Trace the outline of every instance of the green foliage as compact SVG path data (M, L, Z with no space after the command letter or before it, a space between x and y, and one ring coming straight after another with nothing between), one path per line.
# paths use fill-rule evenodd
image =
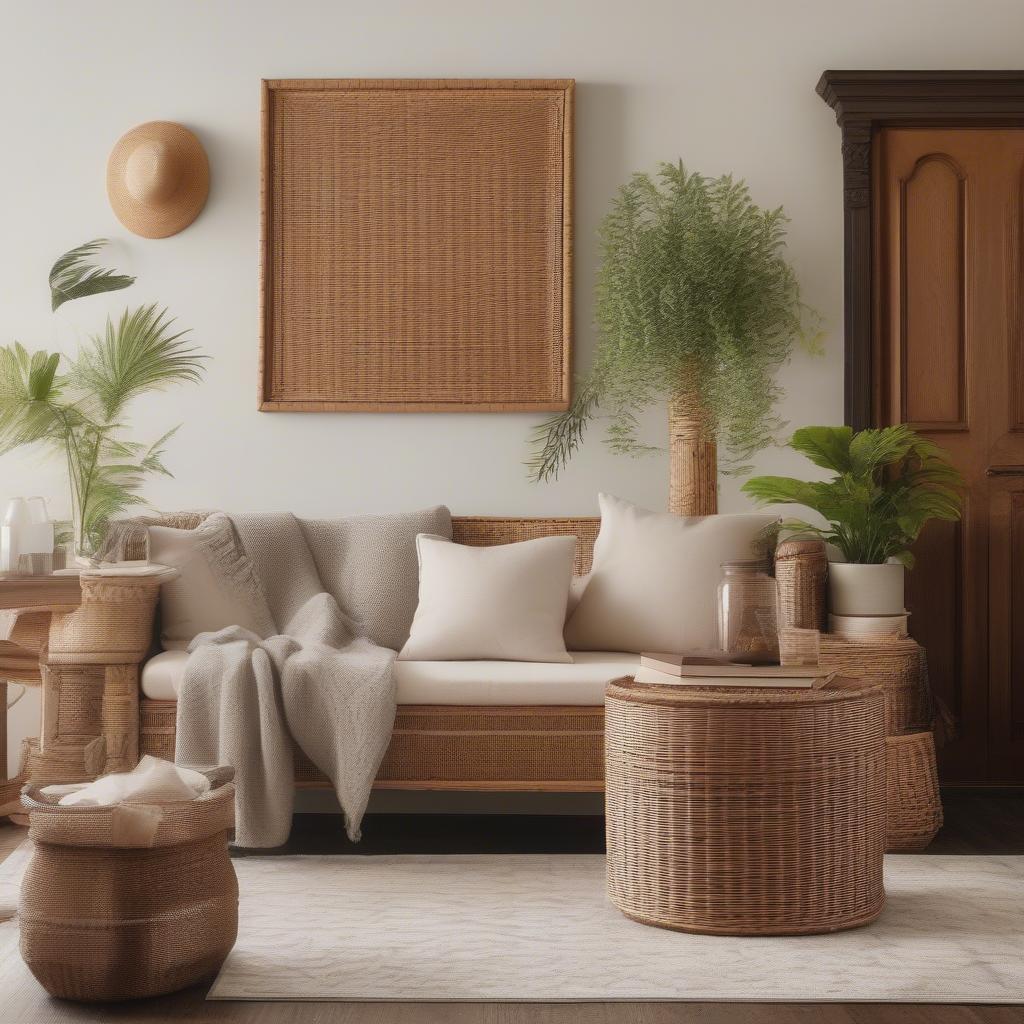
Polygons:
M52 310L56 311L64 302L92 295L124 289L134 283L135 277L118 274L112 270L96 267L89 259L106 244L106 239L96 239L82 244L61 256L52 267L49 276Z
M579 385L571 408L539 425L529 470L536 481L555 477L580 444L587 425L602 410L611 418L605 440L614 451L633 454L651 450L638 442L636 413L658 401L684 392L697 397L708 431L725 443L727 464L737 473L746 458L772 441L782 425L773 412L781 392L773 377L798 339L813 350L819 338L807 325L815 316L801 303L794 273L784 258L784 216L781 209L766 211L753 204L745 184L730 177L706 178L679 165L662 164L656 178L638 173L622 187L600 230L602 262L598 277L596 318L600 337L594 369Z
M91 552L99 545L109 520L144 501L137 492L146 475L169 473L163 463L164 447L177 427L149 446L124 439L124 414L128 403L139 395L179 383L194 383L201 380L203 356L185 342L186 331L173 331L173 322L164 309L151 305L126 310L116 323L108 318L103 333L91 336L63 375L59 373L62 355L40 351L31 354L19 343L0 348L0 455L27 444L39 444L65 458L75 516L76 544L80 552ZM54 307L75 298L126 287L135 280L105 270L86 273L80 257L93 253L100 243L90 242L64 255L55 265L50 280L58 279L62 299L54 289Z
M197 383L201 378L201 366L195 350L181 342L188 331L174 332L166 311L154 304L124 311L116 327L108 317L104 335L92 338L92 346L81 350L74 367L75 378L100 402L104 418L113 419L134 398L155 388L161 388L168 380Z
M808 458L815 465L832 471L836 475L829 481L808 482L786 477L762 476L749 479L741 489L762 503L798 504L817 511L829 525L822 529L798 519L783 523L783 527L798 535L817 536L839 548L848 562L872 564L885 562L893 556L911 568L914 560L909 549L929 519L959 520L962 502L962 480L958 471L948 462L944 450L903 424L890 427L853 432L851 427L807 427L795 432L788 445Z

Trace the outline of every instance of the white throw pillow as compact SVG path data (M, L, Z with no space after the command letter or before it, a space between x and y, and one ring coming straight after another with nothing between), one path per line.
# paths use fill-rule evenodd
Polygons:
M550 537L491 547L466 546L423 534L416 538L420 565L419 600L409 637L398 658L403 661L494 660L571 663L564 644L563 631L576 546L575 537Z
M256 608L225 588L209 564L206 553L212 531L218 544L232 552L239 561L246 558L237 543L231 522L227 516L215 514L196 530L184 530L155 526L149 526L149 556L151 561L177 568L179 576L162 584L160 602L161 642L164 650L185 650L193 638L201 633L218 631L229 626L241 626L261 636L266 632L268 624L265 610Z
M778 517L765 513L683 517L666 513L655 513L609 495L599 494L601 524L588 581L579 603L566 626L565 635L568 649L634 652L677 652L718 647L716 604L722 562L756 557L765 551L765 531Z

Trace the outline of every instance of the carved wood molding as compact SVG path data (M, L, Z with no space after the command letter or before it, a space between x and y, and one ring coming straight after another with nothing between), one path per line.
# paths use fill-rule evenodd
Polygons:
M873 140L878 129L893 126L1024 126L1024 70L978 71L887 71L831 70L823 72L815 91L834 109L842 134L844 225L844 315L845 421L857 430L874 424L876 415L872 405L873 366L872 199Z

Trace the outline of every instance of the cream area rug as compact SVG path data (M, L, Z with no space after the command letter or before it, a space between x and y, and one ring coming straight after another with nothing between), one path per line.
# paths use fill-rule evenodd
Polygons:
M721 938L676 933L628 921L606 901L603 857L590 855L452 856L247 857L234 860L242 894L239 940L208 995L217 1000L436 1001L615 1001L650 1000L839 1001L1024 1003L1024 857L896 856L886 858L887 907L880 919L866 928L825 936L785 938ZM23 967L10 940L17 922L0 925L4 967L0 968L0 992L17 979L3 974ZM0 894L24 865L26 849L0 868Z

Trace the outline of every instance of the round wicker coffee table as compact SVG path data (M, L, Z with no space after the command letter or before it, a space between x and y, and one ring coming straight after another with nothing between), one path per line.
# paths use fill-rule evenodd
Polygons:
M886 837L885 703L881 687L866 681L836 678L822 689L743 689L644 684L625 677L606 686L606 775L607 882L610 900L627 916L643 923L697 933L740 935L820 934L863 925L876 918L884 905L882 866Z

